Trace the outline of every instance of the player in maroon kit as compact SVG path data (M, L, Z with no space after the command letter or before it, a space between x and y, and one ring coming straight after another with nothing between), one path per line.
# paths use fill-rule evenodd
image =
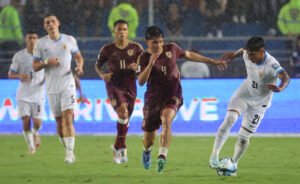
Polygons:
M166 161L166 159L171 140L171 128L172 122L175 117L177 112L183 103L182 90L180 79L180 73L176 63L177 59L183 57L188 60L216 65L219 69L224 69L227 67L226 62L212 59L190 51L187 51L179 47L175 44L164 44L164 35L161 29L155 26L150 26L146 31L145 37L147 46L147 51L140 56L138 62L141 67L141 71L138 75L138 80L140 85L144 85L147 81L147 89L144 98L144 110L143 108L144 118L142 128L144 132L144 136L143 143L144 147L143 154L143 164L145 169L149 169L151 162L151 149L155 138L156 132L162 125L162 130L159 142L159 153L157 163L157 172L159 173L163 171Z
M136 97L136 72L138 68L137 61L138 56L144 51L141 45L128 39L128 23L124 20L119 20L114 23L114 29L115 39L113 43L104 46L100 49L100 53L95 68L101 79L105 81L107 93L109 99L111 104L116 112L118 116L117 129L117 134L116 138L115 143L112 147L114 155L114 162L118 164L128 161L127 155L126 144L125 142L129 124L129 120L134 108L134 105ZM108 65L105 72L104 64Z

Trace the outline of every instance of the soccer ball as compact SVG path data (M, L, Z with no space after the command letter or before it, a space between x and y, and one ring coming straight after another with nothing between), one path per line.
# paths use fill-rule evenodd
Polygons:
M221 159L220 160L220 166L221 167L217 168L217 174L220 176L236 176L237 172L237 165L233 162L232 158L226 157Z

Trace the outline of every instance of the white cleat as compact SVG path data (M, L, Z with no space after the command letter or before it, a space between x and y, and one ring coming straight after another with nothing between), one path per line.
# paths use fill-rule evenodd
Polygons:
M121 164L121 154L120 150L116 150L114 147L114 145L111 145L111 148L113 152L113 162L115 162L117 164Z
M120 152L120 159L121 163L123 163L128 162L127 151L127 149L125 148L123 148L119 150Z
M28 153L31 155L35 154L36 150L36 148L34 147L29 147L28 149Z
M73 152L68 151L66 152L65 163L69 164L73 164L75 161L75 156Z

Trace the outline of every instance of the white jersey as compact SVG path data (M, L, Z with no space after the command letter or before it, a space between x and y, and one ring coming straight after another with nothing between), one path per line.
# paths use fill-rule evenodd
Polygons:
M244 52L243 57L246 67L247 73L247 77L244 81L240 87L237 92L238 95L246 100L248 104L254 107L260 106L269 107L271 103L273 92L265 86L270 83L276 84L277 80L277 74L283 70L284 70L276 59L268 53L266 51L265 54L264 61L259 65L252 63L248 57L247 52Z
M60 63L59 67L45 67L46 88L48 94L58 94L65 90L71 88L75 88L75 82L72 74L71 67L72 55L79 51L75 38L71 36L63 34L60 34L60 38L57 40L51 40L49 35L45 36L38 40L33 55L36 60L45 60L51 58L58 58L59 63Z
M22 74L26 74L30 76L31 80L27 82L24 82L20 81L17 91L16 97L18 101L19 100L20 100L33 103L43 102L45 94L44 89L44 70L41 70L37 72L34 72L32 67L33 57L30 53L27 52L27 49L23 49L15 54L12 60L12 63L10 67L10 71L15 73Z

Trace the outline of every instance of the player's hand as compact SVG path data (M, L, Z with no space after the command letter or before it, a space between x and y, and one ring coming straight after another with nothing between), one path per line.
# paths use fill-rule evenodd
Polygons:
M218 70L219 70L223 71L227 69L227 62L223 60L214 60L214 65L216 65Z
M110 81L113 74L114 73L105 73L107 74L102 74L100 77L106 82Z
M274 92L280 92L281 90L277 85L270 83L265 86L270 90Z
M48 61L48 65L47 63L48 66L59 67L60 65L59 60L58 62L58 58L49 58Z
M29 75L25 74L19 74L19 78L22 82L26 82L30 81L31 77Z
M223 60L227 61L228 62L234 59L235 57L235 53L233 52L227 52L223 54L221 58Z
M83 71L82 67L76 67L75 69L76 75L80 76L83 75Z
M138 64L136 63L131 63L128 67L128 69L133 70L135 73L138 69Z
M160 53L158 52L154 53L153 53L150 58L149 64L151 64L151 66L154 66L156 61L160 55Z

